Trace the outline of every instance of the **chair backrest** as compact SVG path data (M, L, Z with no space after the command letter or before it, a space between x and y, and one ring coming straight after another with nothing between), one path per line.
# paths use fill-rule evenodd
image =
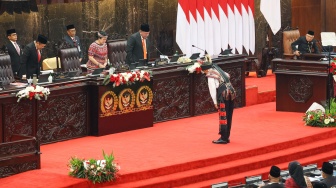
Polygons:
M119 65L124 64L126 64L126 55L127 55L126 51L127 41L124 39L121 39L117 40L112 40L107 42L108 50L108 57L110 62L113 67L119 67Z
M79 60L80 59L79 54L79 53L76 47L72 48L69 48L59 49L58 55L59 55L61 66L61 70L65 72L76 71L81 71L81 64Z
M293 53L293 51L291 47L291 44L295 41L300 37L300 33L298 29L294 29L296 30L283 31L283 47L284 55L292 55Z
M15 80L11 65L11 60L9 55L0 55L0 80L2 83L2 85L8 85Z

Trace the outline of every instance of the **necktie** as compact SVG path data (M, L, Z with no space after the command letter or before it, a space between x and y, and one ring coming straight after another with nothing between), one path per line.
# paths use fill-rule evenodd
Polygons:
M77 47L77 43L75 39L76 38L72 38L73 42L74 42L74 46Z
M15 41L14 45L18 54L20 55L20 49L17 43Z
M41 58L41 54L39 50L37 49L38 63L40 62Z
M147 52L146 47L146 43L145 39L142 39L143 53L144 59L147 59Z

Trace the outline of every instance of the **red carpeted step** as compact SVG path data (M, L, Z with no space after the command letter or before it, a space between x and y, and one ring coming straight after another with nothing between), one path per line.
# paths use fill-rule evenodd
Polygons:
M269 70L266 77L258 78L256 77L255 72L253 75L253 73L245 79L246 84L246 90L245 94L246 98L246 106L248 106L270 102L274 102L275 100L276 95L275 84L275 75Z
M171 174L177 173L183 171L187 171L193 169L205 167L213 165L220 164L236 160L248 158L259 155L280 150L291 149L291 147L295 147L303 145L307 143L309 148L310 144L314 149L314 145L311 145L311 143L320 143L322 138L336 138L336 129L333 130L301 138L290 140L285 142L279 143L245 151L212 158L208 158L201 160L195 161L191 161L187 163L180 164L169 166L164 167L157 169L152 169L148 171L143 171L135 173L123 174L121 179L118 181L121 183L125 183L134 181L138 181L144 179L149 179L155 177ZM231 143L231 145L235 143ZM317 142L315 141L320 140Z
M185 171L163 176L148 179L140 181L122 184L121 187L170 187L179 186L199 181L202 181L214 178L218 178L224 176L231 176L238 173L242 173L249 169L258 169L271 166L271 165L285 162L295 160L298 158L303 158L308 155L316 155L328 151L334 150L336 147L336 138L334 137L329 139L324 140L320 140L313 143L309 143L290 148L259 155L254 156L237 160L229 161L224 163ZM336 158L336 153L334 155Z
M209 188L212 184L216 184L222 182L228 182L230 186L233 186L241 184L245 184L245 177L250 176L262 175L264 181L265 180L266 180L269 173L270 166L266 167L260 168L259 169L255 169L241 173L233 174L235 175L221 177L208 180L181 186L176 186L179 188ZM319 168L320 168L323 162L326 161L332 160L336 158L336 154L334 149L330 151L326 152L312 156L304 158L300 158L294 159L300 162L303 166L311 164L315 164L317 163ZM278 164L274 163L273 165L277 165L280 169L284 170L288 170L288 165L290 161Z

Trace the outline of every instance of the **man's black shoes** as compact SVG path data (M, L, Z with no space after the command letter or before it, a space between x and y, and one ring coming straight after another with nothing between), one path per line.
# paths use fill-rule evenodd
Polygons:
M227 144L228 142L221 139L217 139L219 140L213 140L212 143L217 144Z

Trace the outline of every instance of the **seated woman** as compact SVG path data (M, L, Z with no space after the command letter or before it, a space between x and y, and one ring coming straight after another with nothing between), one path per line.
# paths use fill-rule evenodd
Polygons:
M88 73L94 72L93 71L94 69L101 68L105 68L107 64L107 53L108 53L106 41L108 36L107 36L106 32L102 31L99 31L97 34L97 40L90 45L88 52L88 56L89 60L88 59L87 65Z
M303 169L299 162L295 161L291 162L290 161L288 168L289 170L290 178L287 179L285 183L285 187L288 188L313 188L312 184L309 179L308 177L304 176Z

